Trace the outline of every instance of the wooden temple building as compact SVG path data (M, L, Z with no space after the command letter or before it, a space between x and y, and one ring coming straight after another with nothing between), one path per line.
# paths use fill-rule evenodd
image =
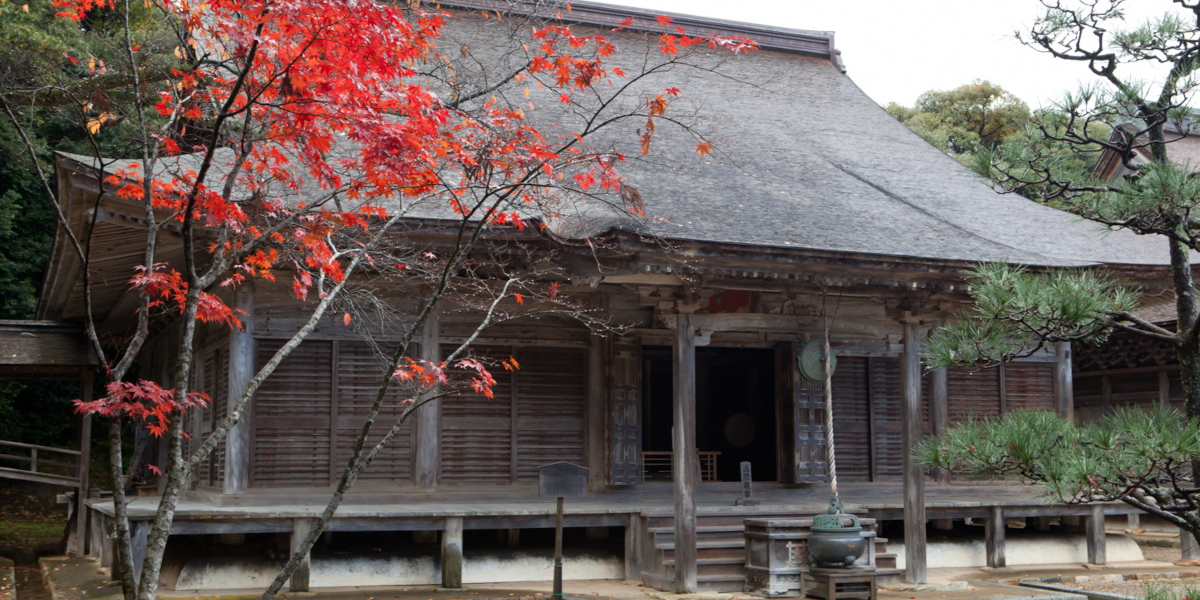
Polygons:
M675 23L694 30L752 37L761 49L715 69L670 74L673 83L720 111L711 124L733 162L697 158L684 140L662 139L667 158L626 168L654 218L653 232L617 220L494 232L500 242L546 250L568 275L562 288L628 328L623 335L596 335L574 321L546 319L506 323L486 330L476 347L519 359L520 371L499 373L495 399L453 395L427 407L371 466L329 526L333 536L357 532L441 532L440 553L462 548L464 531L553 528L554 502L537 497L537 466L559 460L589 468L588 498L567 504L567 525L623 532L624 577L661 588L741 590L745 574L740 525L746 517L815 515L829 505L822 389L795 368L798 348L823 334L823 314L832 314L834 424L843 499L870 517L903 524L906 578L924 581L926 521L937 519L988 519L989 557L1003 565L1005 519L1078 515L1089 519L1094 562L1104 562L1103 516L1128 512L1126 505L1053 506L1023 487L990 485L927 473L909 457L912 446L956 421L1032 406L1072 415L1072 355L1067 346L984 372L924 371L919 358L927 332L962 311L968 300L962 273L978 261L1007 261L1035 267L1105 269L1157 291L1168 283L1166 247L1121 231L1101 235L1085 222L1014 195L1001 195L888 115L847 77L830 34L677 16ZM339 475L381 367L372 346L338 318L322 324L259 389L251 412L199 473L176 514L172 540L223 534L290 534L306 531ZM202 439L269 354L299 326L287 286L260 281L241 287L232 301L246 312L243 329L201 335L197 384L215 400L213 409L189 418L192 438ZM141 235L141 207L104 189L79 157L61 156L56 166L69 221L83 233L97 191L103 191L92 236L95 310L105 334L118 335L129 322L137 297L124 286L140 256L127 242ZM80 265L59 243L42 294L38 318L76 323L82 316ZM479 315L448 304L421 334L417 355L436 359L470 332ZM627 17L652 24L651 12L573 1L570 22L608 29ZM91 499L81 544L111 566L105 523L113 512L109 499ZM164 326L140 360L142 376L169 383L173 329ZM741 462L751 462L760 506L734 506ZM146 496L130 504L136 532L144 532L156 500ZM461 11L502 8L490 0L443 1ZM461 586L462 573L443 560L442 585ZM438 243L436 220L406 224ZM178 261L179 244L164 232L162 256ZM896 566L882 543L873 559L882 570ZM642 36L635 27L611 35L619 44ZM294 588L307 586L303 570Z

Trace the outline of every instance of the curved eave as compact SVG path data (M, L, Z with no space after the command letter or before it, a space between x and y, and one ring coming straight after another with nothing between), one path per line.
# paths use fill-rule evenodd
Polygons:
M590 241L586 239L557 239L560 244L590 251L596 246L606 247L630 254L651 255L657 253L680 262L680 269L697 273L738 270L699 264L697 260L723 259L745 265L746 269L756 269L755 274L768 279L817 279L827 282L835 282L840 279L871 282L891 287L908 286L918 282L957 285L962 282L963 273L979 265L980 261L961 260L810 248L770 246L686 239L659 238L614 228ZM1046 271L1065 268L1100 270L1133 282L1145 289L1158 289L1170 286L1171 272L1168 265L1121 264L1076 261L1068 263L1021 264L1032 271ZM1193 269L1200 276L1200 264ZM845 271L844 276L839 276L835 271Z

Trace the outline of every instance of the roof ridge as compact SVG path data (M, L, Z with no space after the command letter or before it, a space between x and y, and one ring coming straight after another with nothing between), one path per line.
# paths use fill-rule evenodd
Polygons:
M655 18L660 15L670 17L674 24L686 28L689 34L740 36L751 38L760 48L828 58L842 73L847 72L834 42L834 31L804 30L662 11L656 11L620 5L586 1L568 2L566 11L540 0L443 0L436 3L439 7L508 12L522 8L539 17L587 25L618 28L623 20L632 17L635 23L623 27L628 30L656 33L673 32L673 28L660 26Z

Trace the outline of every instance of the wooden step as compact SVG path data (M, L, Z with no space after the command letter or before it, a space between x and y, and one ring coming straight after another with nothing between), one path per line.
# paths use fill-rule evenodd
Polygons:
M877 578L877 583L888 583L903 582L905 575L905 570L894 568L877 568L876 574Z
M721 557L717 558L697 558L697 564L700 565L733 564L744 566L744 559L737 557ZM673 567L675 563L674 557L663 560L663 563Z
M711 540L707 541L697 541L697 549L714 548L735 548L744 549L745 545L744 540L734 541ZM658 550L673 551L675 546L674 541L656 541L655 546Z
M700 591L709 592L714 592L735 593L744 591L745 579L744 574L740 575L728 574L716 574L712 575L704 574L698 574L697 579L697 586Z
M876 567L879 569L895 569L897 564L897 555L893 553L877 553L875 557L876 563Z

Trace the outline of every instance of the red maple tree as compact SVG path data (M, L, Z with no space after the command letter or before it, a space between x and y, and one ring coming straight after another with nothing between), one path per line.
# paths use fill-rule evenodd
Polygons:
M700 49L739 53L755 47L747 39L690 35L663 16L652 24L625 20L618 29L654 31L663 62L633 74L611 64L618 47L604 32L580 33L552 22L533 27L518 65L495 85L470 87L456 82L452 63L437 45L450 18L462 18L416 2L399 8L368 0L163 0L156 5L179 32L175 67L151 74L144 64L146 51L126 34L123 63L99 67L128 74L133 101L120 116L90 106L79 113L80 127L93 137L110 127L134 127L142 142L136 160L111 169L95 157L109 193L145 206L145 260L128 282L141 298L136 328L114 352L100 340L88 311L87 331L109 377L104 398L77 405L80 411L112 418L109 437L119 443L121 419L140 421L169 442L163 494L138 582L130 568L122 569L125 598L155 598L162 556L179 494L193 469L208 456L241 417L254 390L335 305L356 270L423 279L431 290L397 350L341 482L307 544L313 543L348 488L403 422L369 451L364 441L392 382L412 387L405 418L434 390L465 389L491 398L494 381L487 363L467 355L469 340L444 362L434 363L405 356L414 333L461 276L482 233L498 226L522 229L555 217L570 194L612 194L619 209L640 217L645 209L617 168L626 157L610 144L594 149L588 141L607 123L635 117L641 123L637 151L650 153L658 122L683 91L673 86L640 97L628 113L569 124L532 119L531 86L563 110L598 115L629 83ZM219 427L190 454L184 455L182 414L207 403L205 395L188 389L198 323L237 328L244 316L221 299L224 292L254 278L271 279L290 276L292 293L308 313L307 324L265 364ZM418 204L457 218L456 246L441 254L417 250L402 254L389 247L394 229ZM131 367L150 334L153 318L182 318L173 389L148 380L128 380ZM487 314L482 330L508 298L517 304L570 306L557 287L511 275L501 285L474 282ZM129 17L129 0L53 0L61 18L80 21L99 11ZM121 485L114 492L121 563L129 565L133 556ZM160 262L156 235L166 228L179 232L183 246L181 263ZM499 100L495 92L502 86L524 87L523 101ZM303 545L266 595L274 595L308 547ZM113 480L123 480L120 444L114 442ZM77 254L87 260L86 235L69 235ZM714 146L697 135L696 153L708 155ZM511 357L501 363L504 369L520 368ZM20 127L9 103L5 112Z

